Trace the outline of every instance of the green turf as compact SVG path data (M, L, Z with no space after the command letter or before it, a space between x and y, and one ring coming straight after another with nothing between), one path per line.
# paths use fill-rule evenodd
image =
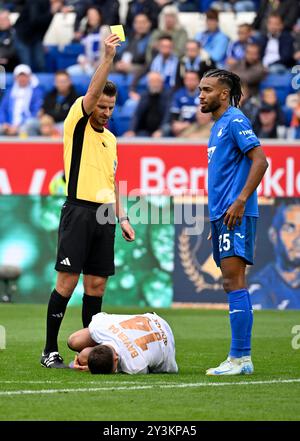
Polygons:
M96 376L71 370L54 370L42 368L39 363L44 337L46 305L11 305L1 304L0 309L0 324L5 326L7 334L7 348L0 352L0 420L96 420L113 421L144 420L149 421L160 420L300 420L300 383L285 383L249 384L256 381L300 379L300 350L294 350L291 345L292 327L300 324L300 313L291 311L255 312L255 322L253 344L253 359L255 366L255 374L251 376L225 377L205 377L205 369L219 363L226 355L229 344L228 314L224 311L178 310L158 310L157 312L169 321L174 331L177 350L177 359L180 369L179 375L144 375L134 376L124 375ZM81 312L79 308L68 308L60 334L60 351L67 362L73 358L73 354L66 346L66 338L73 331L79 329ZM3 395L3 391L38 391L47 390L71 389L75 391L46 394ZM204 388L203 384L225 383L230 385ZM137 313L141 310L114 310L106 312ZM81 388L103 388L98 391L77 391ZM229 384L246 381L245 385Z

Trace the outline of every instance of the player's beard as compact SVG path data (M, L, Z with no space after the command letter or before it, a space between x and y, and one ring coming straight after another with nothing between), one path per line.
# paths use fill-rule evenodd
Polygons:
M217 111L220 107L221 105L219 101L215 100L211 102L211 103L206 105L205 109L204 110L201 106L201 112L204 113L208 113Z
M281 269L287 271L291 271L295 269L296 268L300 268L300 258L296 257L295 258L291 258L286 248L286 247L280 238L278 236L278 242L276 247L275 252L277 256L277 263Z

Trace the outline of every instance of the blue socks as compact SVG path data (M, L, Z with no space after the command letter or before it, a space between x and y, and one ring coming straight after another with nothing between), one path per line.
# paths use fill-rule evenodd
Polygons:
M244 349L243 356L250 356L251 354L251 341L253 322L253 314L252 305L249 292L247 291L248 302L249 306L250 313L247 331L246 334Z
M247 289L241 289L228 293L230 321L231 329L231 346L229 355L232 357L239 358L243 356L250 356L251 350L251 337L253 321L253 315L251 302L249 293Z

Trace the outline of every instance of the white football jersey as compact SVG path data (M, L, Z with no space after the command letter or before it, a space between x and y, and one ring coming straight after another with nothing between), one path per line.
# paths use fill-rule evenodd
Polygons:
M124 372L130 374L158 372L177 372L178 369L175 358L175 346L174 337L171 329L167 322L154 313L149 313L138 315L121 315L113 314L99 313L94 315L89 326L89 331L92 339L99 344L109 344L114 347L119 356L118 372Z

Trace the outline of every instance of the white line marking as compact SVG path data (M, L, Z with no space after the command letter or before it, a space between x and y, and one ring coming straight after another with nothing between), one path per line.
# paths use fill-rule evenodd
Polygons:
M75 384L77 385L81 382L77 381L55 380L4 380L0 380L0 384L54 384ZM110 380L112 381L101 381L101 384L122 385L128 385L126 384L133 385L133 384L140 385L144 385L145 383L146 382L124 381L116 381ZM87 381L89 382L84 381L84 385L89 384L95 384L99 385L99 381ZM165 382L161 382L159 383L154 383L157 384L168 384Z
M123 386L102 387L90 388L65 389L33 390L28 390L6 391L0 391L0 396L32 395L44 394L67 393L91 392L108 391L115 390L113 391L127 390L125 391L134 390L141 390L157 388L158 387L162 389L172 388L176 389L177 388L204 387L219 387L226 386L249 385L279 384L294 383L300 383L300 378L296 379L290 379L284 380L280 379L276 380L256 381L225 382L221 382L209 383L208 382L196 383L163 384L161 385L157 384L147 385L131 386L133 387Z

